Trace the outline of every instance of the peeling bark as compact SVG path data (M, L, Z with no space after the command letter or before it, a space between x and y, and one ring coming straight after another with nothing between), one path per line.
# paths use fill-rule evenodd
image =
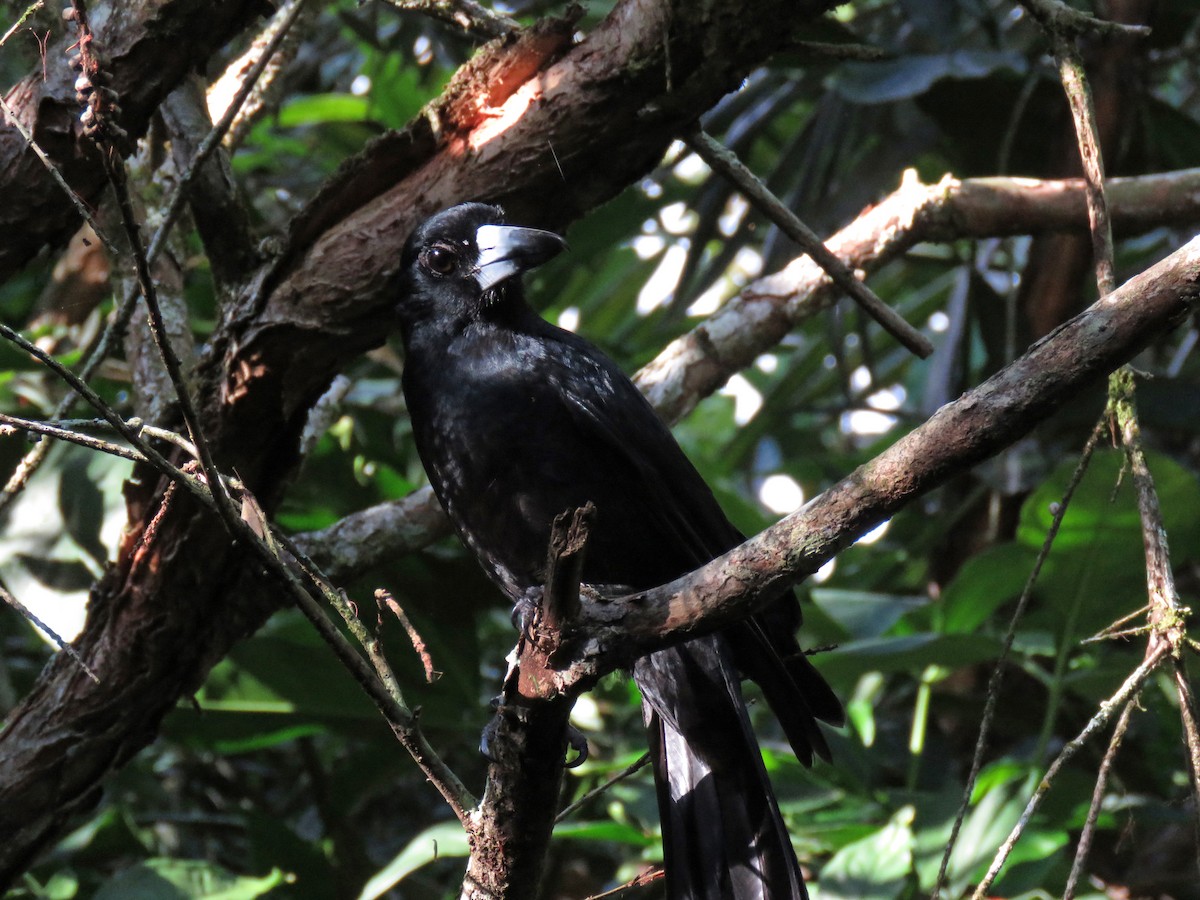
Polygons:
M400 135L383 139L344 170L294 228L285 252L253 282L257 287L226 310L197 372L199 403L209 443L222 471L235 471L269 513L276 506L296 462L306 414L338 368L380 339L390 325L389 280L410 227L435 208L472 197L502 201L518 219L561 226L650 171L671 139L788 39L789 27L824 10L831 3L766 0L696 4L682 0L625 0L578 46L502 38L485 48L479 63L468 67L443 98ZM220 524L186 497L163 489L154 473L140 469L127 490L131 527L114 566L93 590L89 619L76 647L102 677L97 686L63 658L54 660L0 733L0 888L10 883L79 813L95 803L104 779L154 738L163 714L195 688L235 641L257 628L277 606L277 597L254 578ZM132 36L109 49L124 114L120 125L134 136L180 75L252 15L252 5L175 0L149 9L143 22L133 12L94 25L100 33ZM74 226L64 197L29 165L28 156L9 128L0 137L0 183L20 187L20 227L27 230L0 250L0 278ZM14 93L80 192L91 197L99 185L99 168L77 141L69 79L60 73L44 90L27 79ZM0 235L16 235L17 223L0 221Z
M98 9L91 18L98 46L112 64L107 68L122 111L116 122L133 138L142 136L156 107L192 69L201 68L214 52L271 8L261 0L167 0L155 3L127 0L113 4L107 15ZM32 258L44 245L63 245L80 223L79 214L13 125L3 121L0 130L0 280L6 279ZM43 80L41 68L24 78L5 95L9 105L83 200L95 207L106 182L95 148L82 134L74 88L75 74L67 65L65 48L76 40L73 29L46 48L47 78Z

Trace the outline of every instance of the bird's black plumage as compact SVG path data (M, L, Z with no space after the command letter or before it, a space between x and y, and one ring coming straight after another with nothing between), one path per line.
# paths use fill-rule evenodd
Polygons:
M513 603L541 585L551 524L557 514L590 501L597 507L582 574L586 582L647 588L667 582L736 546L743 539L648 402L614 363L586 340L543 321L524 301L519 275L563 250L563 240L552 233L505 226L499 208L465 203L435 215L412 232L402 256L398 312L406 354L403 384L419 454L437 494L462 539ZM829 753L815 720L841 723L842 706L796 645L799 608L790 592L762 613L725 631L653 653L634 664L634 677L643 694L662 822L669 896L676 900L798 898L806 896L798 865L769 783L740 691L741 674L758 681L802 763Z

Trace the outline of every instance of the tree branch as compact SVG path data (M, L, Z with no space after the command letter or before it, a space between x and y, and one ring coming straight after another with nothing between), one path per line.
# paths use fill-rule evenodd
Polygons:
M942 407L928 421L794 513L723 556L665 586L606 601L584 603L575 628L565 637L586 638L586 644L560 678L560 688L586 683L661 646L724 627L764 605L797 580L813 572L863 534L907 504L1019 439L1059 406L1124 363L1154 338L1180 322L1200 305L1200 240L1199 236L1160 263L1137 276L1032 346L1023 356L957 400Z
M902 345L921 358L927 358L934 352L932 343L888 306L835 255L829 251L817 235L773 194L766 187L733 153L700 128L686 137L687 145L715 171L727 178L739 191L809 255L841 290L845 291L863 310Z
M202 67L211 54L267 10L261 0L171 0L150 4L134 0L115 3L101 37L110 61L111 87L117 94L121 108L118 125L133 138L141 136L159 103L189 71ZM11 122L0 127L0 194L6 198L0 210L0 281L8 277L37 253L44 244L62 244L78 226L79 216L68 197L60 190ZM106 182L98 154L82 136L74 87L75 75L65 64L64 50L75 38L67 33L47 49L47 59L57 63L48 68L45 80L40 67L12 88L4 98L75 193L93 205Z
M410 227L432 209L475 195L504 200L515 217L529 222L553 188L560 225L652 169L674 133L705 110L789 37L784 26L817 15L828 3L788 0L723 1L699 7L681 0L622 0L582 43L572 47L573 24L542 28L488 45L406 133L373 144L376 153L350 163L293 231L288 250L271 270L259 270L255 291L225 309L196 373L200 414L215 457L238 475L270 516L299 457L300 437L308 410L338 368L381 338L391 320L390 275ZM102 781L153 738L166 711L195 688L235 641L257 628L281 603L281 594L257 575L259 560L235 543L196 499L164 487L156 473L140 467L126 494L130 522L114 564L93 591L87 624L75 648L103 680L96 686L61 658L51 662L0 734L0 886L10 880L81 811L96 801ZM176 0L154 7L156 13L175 16L168 31L184 42L159 73L106 34L125 132L138 135L151 108L227 21L234 4ZM59 142L47 151L71 155L74 100L68 73ZM32 246L0 243L0 277L32 253ZM69 183L99 177L94 159L65 174ZM5 205L26 214L50 194L36 194L36 202ZM606 148L628 141L629 153L613 154ZM555 154L571 181L564 189ZM58 233L48 225L36 245ZM0 213L0 237L12 229Z
M830 238L828 243L849 268L873 271L917 243L1035 233L1054 230L1087 230L1088 220L1083 180L1043 180L998 177L962 180L947 178L932 186L909 181ZM801 256L782 270L754 281L705 321L670 344L634 377L635 382L667 422L679 420L762 353L772 348L795 326L822 311L836 299L836 290L820 268ZM431 490L425 487L405 497L355 513L324 529L295 538L335 580L377 566L391 558L419 549L450 534L450 526ZM1169 224L1200 222L1200 168L1156 175L1110 179L1107 186L1115 227L1126 235Z
M591 503L580 509L563 511L554 521L549 539L547 578L530 636L523 635L517 647L517 662L505 679L499 708L487 732L488 776L484 797L474 813L467 831L471 850L461 896L462 900L537 897L560 796L569 716L578 692L546 691L555 682L554 655L561 641L562 629L568 628L579 610L580 576L588 533L595 510Z

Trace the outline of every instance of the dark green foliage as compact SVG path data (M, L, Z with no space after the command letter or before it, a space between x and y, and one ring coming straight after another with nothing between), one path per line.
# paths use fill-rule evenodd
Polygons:
M836 647L815 660L846 702L850 725L830 738L837 765L800 768L769 715L759 715L766 757L796 844L824 899L928 897L965 781L992 666L1058 500L1104 397L1097 389L998 458L897 514L873 542L854 546L806 590L804 644ZM165 723L161 738L111 783L98 809L36 867L14 897L355 897L368 881L407 899L456 896L465 846L446 806L399 747L378 714L301 618L289 610L241 645ZM1039 30L1006 2L881 2L850 5L801 38L873 44L888 54L882 62L836 61L799 48L782 55L709 113L704 123L823 235L894 189L910 166L925 180L1005 173L1060 176L1048 147L1066 109ZM739 378L763 403L746 422L729 396L708 397L675 432L740 529L753 534L777 518L758 497L765 478L785 474L810 498L1021 352L1027 342L1003 331L1029 239L918 247L871 278L871 287L939 345L931 361L916 361L848 305L808 321ZM1077 494L1017 632L983 772L949 869L948 897L978 881L1051 758L1143 658L1145 638L1080 643L1147 602L1140 523L1120 454L1101 449ZM530 279L530 298L551 320L566 316L631 373L699 320L687 310L701 298L727 298L759 271L776 272L796 250L723 183L672 151L659 170L570 228L571 252ZM277 115L259 123L232 163L264 235L276 233L333 169L381 130L402 126L473 52L473 43L416 15L347 0L323 11ZM387 651L430 739L474 791L483 788L478 742L514 636L500 598L454 540L445 540L344 584L369 625L379 619ZM1099 825L1094 876L1131 891L1195 898L1197 891L1175 694L1165 676L1150 682L1114 770ZM292 532L315 530L367 505L400 498L424 482L402 407L395 344L347 372L353 384L287 497L278 520ZM100 569L122 516L118 465L77 451L57 453L0 532L0 578L19 598L77 603ZM1139 386L1142 420L1181 589L1193 607L1200 564L1200 366L1186 327L1143 353L1136 365L1159 376ZM1165 3L1130 108L1126 139L1105 158L1112 173L1134 174L1200 165L1199 12L1189 0ZM612 886L659 856L653 787L645 769L588 804L559 829L550 873L562 896L582 897ZM992 892L999 896L1061 896L1105 737L1068 766ZM613 675L576 709L594 757L567 777L572 798L624 769L644 748L636 691ZM0 708L7 713L31 683L48 652L26 622L0 614ZM0 345L0 410L18 415L48 415L61 387ZM372 608L375 587L388 587L423 636L441 679L429 686L398 622ZM1183 242L1166 227L1118 244L1119 277L1137 272ZM49 269L41 263L0 287L0 314L24 324ZM188 261L188 295L202 339L217 309L205 262ZM661 302L639 313L639 294L666 260L674 276L658 281ZM8 436L0 444L5 474L28 445ZM128 410L127 383L100 381L105 397ZM561 3L512 3L526 19L561 10ZM32 535L18 517L36 506L52 524ZM73 345L66 327L45 325L39 335ZM595 3L580 27L586 30L611 4ZM1146 855L1159 846L1166 861L1152 869Z

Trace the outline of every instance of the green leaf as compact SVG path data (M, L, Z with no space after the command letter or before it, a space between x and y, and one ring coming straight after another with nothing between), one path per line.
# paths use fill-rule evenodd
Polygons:
M384 894L415 870L439 858L467 856L470 852L466 836L459 822L442 822L425 830L412 839L407 846L382 869L369 879L360 894L358 900L372 900Z
M88 590L102 569L110 547L114 547L126 517L121 487L133 466L129 461L72 446L58 445L49 452L47 460L12 504L0 533L0 578L10 591L42 621L66 640L72 640L82 626Z
M607 841L641 847L647 847L656 844L658 839L628 824L609 820L578 822L568 821L555 825L553 833L556 838L566 838L578 840Z
M278 124L283 127L294 127L332 122L359 122L367 118L368 102L366 98L343 93L326 93L305 95L289 101L281 108L278 117Z
M1000 843L1006 838L1017 821L1038 778L1037 773L1031 773L1022 781L1000 780L967 812L947 869L947 895L958 894L969 882L982 876ZM943 795L932 799L939 806L937 827L926 826L919 831L916 863L921 889L930 889L936 880L943 852L949 837L953 817L958 805L958 796Z
M942 630L948 633L970 634L985 623L1001 605L1017 598L1023 590L1036 559L1036 549L1017 543L1011 542L989 548L983 552L968 559L944 591L942 599Z
M1045 600L1027 619L1026 627L1057 632L1060 640L1073 640L1081 634L1091 634L1146 603L1144 555L1140 517L1131 478L1122 476L1123 454L1112 451L1096 454L1068 509L1037 584L1037 595ZM1194 514L1200 506L1200 481L1192 474L1163 454L1147 453L1147 462L1155 483L1175 567L1194 557L1200 542L1200 518ZM1030 496L1022 508L1017 537L1021 544L1036 551L1041 545L1075 464L1067 461ZM1078 619L1071 634L1062 634L1064 626Z
M972 50L933 54L908 54L893 60L865 63L849 63L842 67L835 83L836 89L850 100L862 104L880 103L915 97L929 89L934 83L943 78L965 79L978 79L1002 68L1020 73L1026 69L1026 62L1020 54L1006 51Z
M180 860L163 858L147 860L123 871L102 885L94 896L96 900L230 900L254 900L288 880L285 874L276 868L261 878L237 876L216 864L200 860Z
M898 810L884 827L867 837L845 846L821 870L819 883L811 888L815 900L893 900L904 892L913 868L913 840L912 825L915 813L913 807L906 806Z
M910 672L932 665L954 668L994 658L1001 647L998 639L985 635L942 635L926 632L918 634L853 641L839 646L836 653L823 654L819 661L820 670L828 677L838 679L853 678L870 671L893 672Z
M379 715L353 680L337 663L322 644L299 642L271 635L259 635L235 648L212 672L196 698L202 708L233 712L288 714L304 716L350 717L375 719Z
M907 612L928 605L930 601L927 597L923 597L866 591L814 587L810 590L813 601L832 619L844 628L847 636L857 639L879 638Z

